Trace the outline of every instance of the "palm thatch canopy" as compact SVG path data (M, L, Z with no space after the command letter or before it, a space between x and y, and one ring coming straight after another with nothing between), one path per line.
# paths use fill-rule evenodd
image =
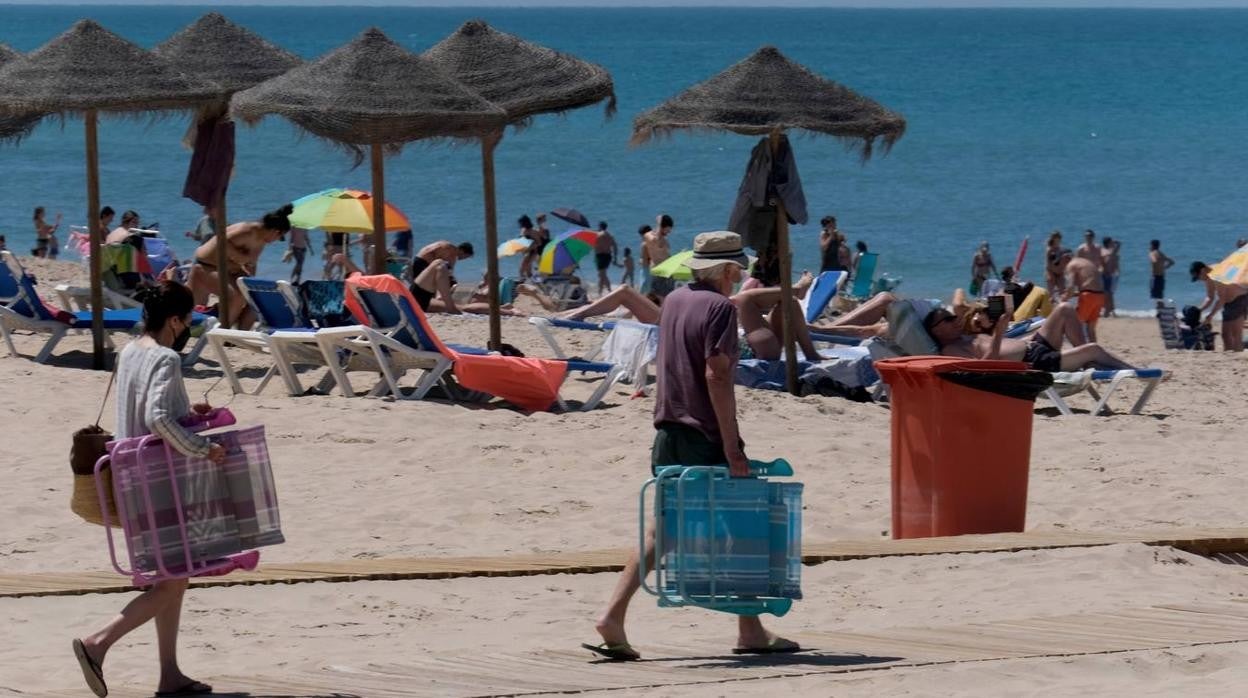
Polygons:
M17 141L29 134L40 120L40 116L0 116L0 141L9 140ZM0 43L0 67L19 57L19 53L4 44Z
M81 19L68 30L33 52L10 62L0 69L0 113L18 114L47 113L74 113L92 110L112 112L135 112L171 109L192 109L212 99L220 89L209 82L181 73L153 54L107 30L94 21Z
M523 123L535 115L569 110L591 105L606 99L608 116L614 113L616 102L612 78L604 68L576 57L528 42L513 35L496 30L481 20L472 20L465 23L454 33L422 54L460 82L507 111L508 123Z
M869 158L875 141L882 138L886 151L903 135L906 125L903 117L844 86L824 78L785 57L774 47L764 46L750 56L717 75L684 91L666 102L636 117L631 141L636 145L678 129L700 129L725 130L747 135L765 135L777 130L798 129L830 135L853 142L861 147L864 159Z
M390 41L379 29L371 28L349 43L312 62L297 67L283 75L236 94L231 103L232 114L252 124L269 114L282 115L303 129L328 140L350 146L384 144L394 149L406 142L432 138L476 139L498 131L505 125L505 112L443 73L431 62Z
M273 44L247 29L235 24L219 13L213 12L203 16L154 48L153 52L181 71L215 83L220 88L222 98L285 73L302 62L298 56Z

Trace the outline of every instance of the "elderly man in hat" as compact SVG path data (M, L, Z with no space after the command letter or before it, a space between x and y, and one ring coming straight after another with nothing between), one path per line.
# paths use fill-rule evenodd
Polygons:
M730 298L734 287L742 278L748 262L742 248L741 238L733 232L700 233L695 239L693 256L684 263L692 270L694 282L669 294L662 304L657 359L657 390L654 422L656 433L651 451L651 470L668 465L727 465L733 477L749 476L749 469L738 427L734 389L734 375L739 352L737 308ZM639 554L634 552L623 570L606 611L595 625L603 643L583 647L612 660L637 660L641 656L629 644L624 625L628 604L639 587ZM740 616L736 653L772 654L799 651L799 645L769 633L756 616ZM647 568L653 568L655 551L653 524L647 530L645 550Z

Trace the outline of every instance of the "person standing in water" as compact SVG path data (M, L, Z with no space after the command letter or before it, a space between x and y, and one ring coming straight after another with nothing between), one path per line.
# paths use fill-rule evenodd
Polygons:
M1114 296L1120 274L1120 242L1108 236L1104 236L1102 240L1101 254L1102 260L1102 273L1105 296L1105 302L1104 317L1114 317L1116 313Z
M614 262L618 249L616 242L608 230L608 224L604 221L600 221L598 227L598 231L594 246L595 263L598 274L598 294L602 295L611 291L612 289L608 276L608 271Z
M1151 272L1150 291L1150 298L1156 300L1163 300L1165 296L1165 271L1173 266L1175 262L1161 251L1161 242L1155 239L1150 241L1150 249L1149 256Z
M620 284L635 287L635 265L630 246L623 249L623 256L618 265L623 268Z
M983 241L973 257L971 271L972 278L969 289L970 295L976 297L980 295L981 288L990 275L999 276L994 261L990 252L990 247L988 241Z
M32 251L32 256L56 259L59 253L59 246L56 239L56 233L63 216L57 212L54 224L49 225L44 219L45 211L44 207L35 207L33 214L33 220L36 236L36 246Z

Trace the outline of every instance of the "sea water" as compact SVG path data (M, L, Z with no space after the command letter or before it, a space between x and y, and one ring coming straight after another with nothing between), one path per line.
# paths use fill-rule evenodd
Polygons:
M881 271L903 279L900 291L942 298L969 281L970 259L980 241L990 241L998 267L1011 263L1024 236L1032 238L1022 276L1042 280L1043 241L1049 231L1060 228L1073 248L1087 227L1122 240L1121 307L1147 308L1147 244L1154 237L1179 264L1170 274L1168 295L1185 304L1203 293L1181 270L1192 260L1218 261L1248 232L1245 216L1245 164L1248 160L1248 10L516 9L0 6L0 40L21 51L32 50L85 16L148 48L213 8L302 56L314 58L375 25L411 50L424 51L469 18L482 17L498 28L601 64L613 74L621 112L608 121L601 106L536 119L528 130L508 132L496 154L501 238L512 237L518 215L571 206L609 224L622 245L638 249L637 227L665 211L675 217L674 250L688 247L695 232L725 227L754 138L728 134L683 134L636 148L628 146L632 117L767 45L905 115L909 127L892 152L863 164L835 138L794 136L793 143L810 211L810 223L793 228L796 268L818 268L818 218L834 214L848 235L881 254ZM190 154L179 144L189 117L177 114L160 120L104 118L100 122L101 202L119 211L134 209L164 232L183 256L194 249L182 232L193 228L200 210L180 195ZM239 127L236 173L229 194L230 220L254 218L286 201L333 185L369 189L368 167L355 169L342 153L272 117L257 128ZM32 208L64 213L66 226L86 221L82 121L48 122L18 147L0 146L0 232L20 254L33 247ZM416 144L386 162L386 195L410 216L418 244L438 239L484 243L479 148ZM265 252L261 274L285 277L279 243ZM483 253L461 265L460 278L475 279L483 268ZM504 272L514 272L518 259L504 259Z

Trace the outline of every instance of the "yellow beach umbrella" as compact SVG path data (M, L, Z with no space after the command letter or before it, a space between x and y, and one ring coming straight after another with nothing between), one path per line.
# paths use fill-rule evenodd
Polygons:
M1248 286L1248 245L1245 245L1220 262L1213 266L1208 276L1218 282Z

